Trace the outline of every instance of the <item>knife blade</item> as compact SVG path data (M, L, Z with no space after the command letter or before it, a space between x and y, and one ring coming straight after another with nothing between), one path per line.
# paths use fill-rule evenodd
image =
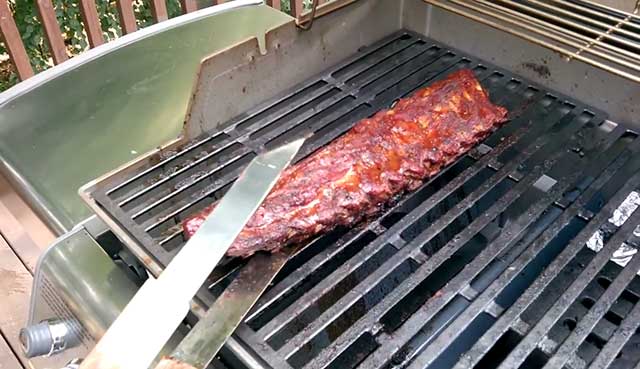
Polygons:
M260 155L254 158L198 230L182 248L156 280L150 279L142 286L81 365L81 369L135 369L148 368L189 311L190 302L211 272L224 255L242 229L275 184L284 168L292 161L305 140L299 139L276 149Z
M206 369L229 337L266 289L289 258L296 249L290 248L274 254L259 253L253 256L208 310L204 317L198 321L169 357L163 359L155 369Z

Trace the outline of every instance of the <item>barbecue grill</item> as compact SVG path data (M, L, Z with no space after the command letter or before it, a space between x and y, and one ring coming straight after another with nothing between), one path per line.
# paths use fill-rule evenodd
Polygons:
M397 200L378 217L353 228L341 228L320 237L301 248L288 250L291 258L238 329L213 366L261 368L631 368L640 366L640 256L635 252L640 245L640 147L638 109L640 102L640 16L589 2L565 0L495 1L438 0L372 1L361 0L321 3L310 31L303 31L291 20L203 60L181 136L84 186L80 193L104 224L97 243L120 244L134 256L138 276L158 275L186 242L180 221L222 197L249 161L260 153L300 137L308 137L298 160L346 132L353 124L455 70L469 67L489 92L492 101L509 109L509 121L467 154L413 192ZM220 263L195 299L184 329L195 323L248 262L230 258ZM276 10L256 4L262 13Z

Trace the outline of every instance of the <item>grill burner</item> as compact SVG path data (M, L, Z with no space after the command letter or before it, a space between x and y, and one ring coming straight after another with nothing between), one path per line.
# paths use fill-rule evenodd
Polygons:
M153 159L134 176L98 188L93 197L153 257L165 266L184 242L179 221L219 198L255 153L312 132L301 157L334 139L357 122L431 81L460 68L472 68L496 104L509 108L511 120L475 149L410 195L405 196L375 221L353 229L341 229L317 239L295 255L235 334L265 362L276 368L433 368L632 367L639 365L640 287L640 258L635 254L624 268L609 260L622 245L637 249L640 239L633 231L640 222L640 212L634 209L625 221L609 222L617 208L640 189L640 141L635 133L606 122L606 115L416 34L404 32L390 36L324 74L230 122L218 133L187 144L182 149ZM209 292L199 296L208 302L230 282L241 262L233 259L215 270ZM597 253L587 246L597 233L603 246Z

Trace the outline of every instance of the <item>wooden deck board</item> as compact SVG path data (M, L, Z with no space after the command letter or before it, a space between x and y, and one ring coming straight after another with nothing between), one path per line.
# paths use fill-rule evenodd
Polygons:
M32 276L3 238L0 238L0 302L0 330L10 346L14 352L20 352L21 348L18 338L19 331L25 324L29 307L29 300L32 284ZM24 366L29 366L29 360L20 355L18 358Z
M24 368L6 342L2 336L0 336L0 369L20 369Z
M29 360L22 355L18 335L19 331L25 324L28 312L34 271L37 260L41 252L55 239L54 235L12 188L5 178L0 177L0 369L27 368L39 369L44 367L41 359Z
M27 204L13 189L5 178L0 175L0 202L4 209L4 213L0 214L0 232L3 232L8 242L21 259L27 259L29 264L34 263L41 252L56 239L55 235L40 219ZM34 245L38 249L28 257L23 256L23 247L27 247L31 252ZM11 218L9 222L5 224L3 214L11 214ZM27 236L30 240L27 244L22 244L19 240ZM20 230L13 230L10 226L15 226L17 221Z
M34 241L26 231L20 222L2 202L0 202L0 216L1 220L0 229L0 234L8 244L13 245L12 250L15 246L15 251L16 255L24 264L29 272L32 274L35 272L35 267L38 258L42 250Z

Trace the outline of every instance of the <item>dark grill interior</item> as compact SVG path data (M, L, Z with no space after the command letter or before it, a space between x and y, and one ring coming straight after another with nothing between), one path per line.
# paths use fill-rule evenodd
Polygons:
M638 247L640 215L633 202L629 218L610 220L611 216L640 185L640 141L634 132L607 122L604 114L416 34L398 33L359 51L354 57L286 94L260 106L229 123L221 132L149 161L147 167L127 179L115 179L93 194L100 205L164 266L184 242L179 221L219 198L255 153L312 132L301 158L348 130L356 121L392 104L396 99L458 68L472 68L495 102L509 108L511 120L482 144L413 193L403 197L376 220L352 229L340 229L315 240L295 254L235 334L269 365L279 368L542 368L631 368L640 365L640 304L639 257L633 257L624 269L609 260L620 246ZM243 262L232 260L217 268L212 279L210 294L215 295L232 279ZM586 245L597 231L604 245L598 253Z

